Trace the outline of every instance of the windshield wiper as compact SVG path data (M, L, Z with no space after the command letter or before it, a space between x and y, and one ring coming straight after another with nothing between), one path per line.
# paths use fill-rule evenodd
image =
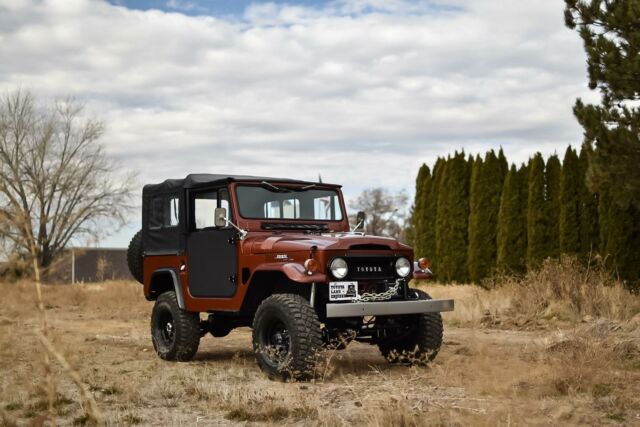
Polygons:
M289 192L289 190L280 188L266 181L262 181L261 184L263 184L278 192Z
M284 188L278 187L266 181L263 181L260 183L268 187L274 191L282 193L299 192L308 190L317 186L317 184L310 184L300 188Z

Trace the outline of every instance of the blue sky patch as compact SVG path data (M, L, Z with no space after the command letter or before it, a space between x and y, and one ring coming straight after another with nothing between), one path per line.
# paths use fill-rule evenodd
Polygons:
M171 12L180 12L188 15L233 16L241 15L249 5L259 3L254 0L148 0L106 0L112 4L124 6L131 9L144 10L154 9ZM287 4L311 7L321 7L328 2L314 0L296 0L292 1L272 0L268 3L280 4L281 5Z

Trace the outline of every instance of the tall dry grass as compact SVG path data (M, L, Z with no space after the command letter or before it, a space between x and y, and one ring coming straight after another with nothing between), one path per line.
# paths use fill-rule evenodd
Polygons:
M516 312L528 317L549 319L555 317L563 320L576 321L586 316L599 317L622 321L631 319L640 313L640 296L633 294L627 290L623 283L611 276L600 263L588 266L572 257L562 257L559 261L549 259L545 261L539 270L529 273L522 279L505 277L496 284L507 289L512 295L512 307Z
M587 266L573 257L563 257L559 260L547 259L538 270L527 273L524 277L504 275L496 277L485 283L483 287L473 285L461 286L433 285L423 282L417 285L426 290L435 298L454 298L456 302L455 312L444 314L444 320L450 324L461 326L476 326L482 323L487 324L517 326L534 325L542 321L555 320L573 323L592 318L603 318L619 321L629 320L640 314L640 295L631 293L622 282L611 276L601 264Z
M505 278L489 290L477 286L420 284L431 296L456 299L456 311L445 314L445 343L435 362L425 368L388 365L376 348L353 342L346 351L337 351L328 359L320 380L306 384L275 383L267 380L254 363L250 331L241 329L224 338L205 337L195 361L183 364L166 363L155 356L149 337L149 317L152 304L145 300L140 285L132 282L109 282L100 284L44 286L43 295L52 326L54 343L86 382L111 425L171 425L272 424L332 426L365 425L379 426L478 425L594 425L637 422L640 411L640 318L634 318L639 298L626 292L619 283L570 263L545 266L537 274L519 279ZM42 371L37 338L31 331L38 324L32 284L0 284L0 373L0 424L28 425L46 410L46 396L35 380ZM88 423L79 389L63 374L60 363L53 364L60 386L55 409L61 424ZM518 323L525 318L535 318L538 323ZM537 292L544 296L537 300L530 295ZM620 300L628 307L616 307ZM582 321L588 314L594 319Z

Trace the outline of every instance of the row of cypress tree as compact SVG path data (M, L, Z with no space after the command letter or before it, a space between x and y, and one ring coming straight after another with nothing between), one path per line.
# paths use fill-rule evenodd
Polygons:
M539 152L525 164L509 166L502 149L497 154L491 150L482 157L467 156L462 151L446 158L438 158L432 170L423 163L416 180L416 193L408 236L412 241L416 255L429 258L436 277L443 282L480 282L496 272L521 273L537 268L544 259L565 254L576 256L586 261L600 256L613 271L634 286L640 281L640 213L631 204L623 205L613 203L607 194L598 194L587 189L586 180L591 147L585 144L579 152L568 146L562 163L556 154L545 160Z

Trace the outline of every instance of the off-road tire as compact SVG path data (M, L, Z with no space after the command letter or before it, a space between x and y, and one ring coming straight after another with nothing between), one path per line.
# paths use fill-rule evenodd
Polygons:
M132 275L138 282L143 283L143 260L142 237L142 231L138 231L133 237L130 242L128 247L127 254L127 261L129 270Z
M178 305L176 295L174 291L169 291L160 295L156 301L153 309L151 321L151 331L153 346L159 357L165 360L172 361L188 361L192 359L198 350L201 334L199 314L182 310ZM166 327L167 318L171 321L173 334L172 338L167 338Z
M262 301L256 312L253 323L253 347L259 367L272 379L281 380L293 379L303 381L313 378L316 365L322 351L322 339L320 322L315 311L303 297L295 294L275 294ZM275 348L271 346L272 332L278 323L283 325L288 335L289 348L281 360L273 360L279 358L271 351Z
M385 358L392 363L401 363L411 365L424 365L433 360L438 353L443 341L443 324L441 314L437 313L425 313L414 316L406 316L407 321L416 325L410 332L399 337L386 337L378 342L378 347ZM416 296L420 300L427 300L432 299L427 293L417 289L410 289L409 292Z

